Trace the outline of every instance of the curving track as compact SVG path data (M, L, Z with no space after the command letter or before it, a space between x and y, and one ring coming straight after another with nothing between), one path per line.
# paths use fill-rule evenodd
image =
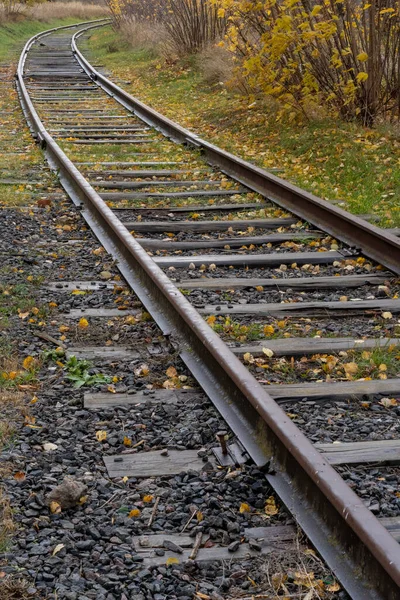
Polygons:
M91 66L77 47L78 36L103 23L47 31L29 40L21 56L16 77L21 103L33 135L45 150L50 165L59 172L60 181L104 247L117 261L121 273L166 335L171 339L190 370L222 415L251 459L266 470L266 477L353 599L397 599L400 581L400 554L398 544L384 526L394 526L396 519L380 521L340 476L354 466L398 464L400 444L396 438L362 442L357 438L338 459L338 445L323 444L316 448L286 414L289 404L297 401L300 418L302 399L315 400L315 411L323 411L322 401L397 395L398 379L378 379L374 381L340 380L333 384L300 377L301 357L350 351L398 345L394 324L383 340L375 337L373 320L388 312L395 323L400 307L393 273L400 273L400 243L394 232L385 232L207 143L134 99ZM260 331L275 331L277 321L300 318L305 331L291 331L296 337L266 337L256 344L232 343L232 321L238 328L256 323ZM275 376L287 368L289 356L292 385ZM275 374L265 386L260 375L269 365ZM223 340L207 323L221 325ZM331 338L326 334L339 317L340 323ZM223 454L223 462L233 458Z

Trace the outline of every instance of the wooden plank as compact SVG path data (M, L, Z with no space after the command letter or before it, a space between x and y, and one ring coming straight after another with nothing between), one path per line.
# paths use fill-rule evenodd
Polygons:
M199 187L207 186L218 186L218 190L221 183L221 181L215 180L203 180L193 181L172 179L174 180L155 180L153 179L149 181L128 181L114 180L107 180L109 181L99 180L90 180L89 183L93 186L104 188L119 189L136 189L152 187L190 187L195 185ZM214 190L207 190L209 194L213 194ZM233 190L233 193L240 193L240 190Z
M270 243L281 243L287 241L302 239L306 237L315 238L320 238L322 233L316 232L299 233L293 232L291 233L275 233L267 235L238 238L240 237L208 240L197 240L178 242L170 240L160 240L149 238L136 238L143 248L148 249L183 250L210 248L239 247L251 245L260 245Z
M183 390L182 389L176 390L158 389L156 390L136 391L136 393L118 393L114 394L108 393L84 393L84 407L90 409L99 409L125 405L125 406L141 404L148 402L155 403L170 404L183 403L192 399L203 392L197 389Z
M331 401L335 399L346 399L360 397L372 397L376 395L400 395L400 379L396 379L363 381L361 380L338 382L307 383L297 384L271 385L266 385L265 390L277 401L283 403L290 401L298 401L304 398L308 400L316 400Z
M391 273L383 274L338 276L277 278L228 278L206 277L200 279L180 280L177 284L179 288L186 289L212 289L216 290L250 288L258 286L269 288L301 290L349 288L355 288L366 284L375 285L384 284L387 279L393 277Z
M151 213L154 217L159 213L164 216L167 213L188 213L195 212L236 211L248 209L261 209L270 207L272 205L260 203L241 203L237 203L204 205L188 205L180 207L171 206L171 207L148 206L144 207L112 207L113 211L126 210L135 212L146 213ZM132 174L141 172L130 171ZM107 172L112 174L112 171Z
M200 548L195 559L197 563L210 563L227 561L230 562L256 557L265 556L272 553L283 552L292 546L286 542L276 542L272 544L262 546L261 551L255 551L251 549L249 545L244 543L240 545L237 551L233 553L229 552L228 548L216 546L209 548ZM179 562L184 563L188 561L191 553L191 549L185 549L182 554L178 554L168 551L165 552L164 556L159 556L155 555L146 557L143 563L146 567L160 566L165 565L168 558L178 558Z
M276 303L237 305L207 305L203 308L198 309L201 314L212 314L216 315L227 314L233 314L265 316L278 314L319 316L327 315L333 312L339 314L349 311L356 312L375 311L396 313L400 312L400 299L382 299L378 298L373 300L362 300L343 302L339 301L327 302L322 301L295 303Z
M119 346L70 346L67 351L67 357L74 355L79 358L85 358L91 360L97 359L106 360L110 360L110 361L118 359L132 360L144 355L143 352L129 347Z
M160 451L141 452L134 454L122 454L102 457L108 472L109 477L116 478L127 476L142 478L162 476L175 475L189 470L200 471L204 470L205 464L212 464L212 458L210 457L209 463L205 463L198 455L196 450L169 450L168 456L162 456Z
M384 440L382 441L373 441L346 443L320 444L315 444L316 448L323 453L324 457L331 465L376 463L397 464L400 462L400 440Z
M183 548L192 548L194 543L194 538L186 534L178 533L164 532L159 534L151 534L139 536L133 536L132 541L134 547L137 552L144 555L150 555L155 553L151 552L156 548L163 548L165 541L170 541ZM295 539L297 534L295 527L290 525L245 528L243 536L246 540L253 539L259 540L261 544L267 544L273 542L291 541ZM204 541L206 540L206 536L204 536Z
M107 281L103 281L53 281L46 284L42 287L55 291L71 291L75 290L90 291L96 291L106 289L113 289L115 285L126 287L125 283L121 281L117 281L111 280Z
M255 356L263 355L263 348L267 348L273 351L276 356L300 356L308 354L328 353L332 353L354 349L360 350L387 347L391 345L396 346L400 345L400 338L369 338L365 339L345 338L336 338L332 337L324 338L293 338L266 339L261 343L236 346L230 346L231 351L238 356L248 352Z
M200 197L211 198L219 196L228 196L241 195L248 192L243 188L239 190L221 190L199 191L171 192L122 192L124 193L116 192L108 192L99 194L102 199L107 200L135 199L158 198L162 199L173 198L183 198ZM71 143L86 143L77 141ZM89 142L93 144L97 142Z
M214 264L217 266L267 266L274 267L283 264L291 264L296 263L297 265L308 264L330 264L335 261L341 261L345 259L343 255L335 251L329 251L325 252L279 253L260 254L206 255L153 257L153 259L159 266L166 267L173 266L177 268L186 268L191 264L197 266Z
M396 516L394 517L383 517L379 518L380 523L383 525L394 538L396 541L400 542L400 517Z
M86 309L72 309L67 313L59 313L64 318L79 318L84 317L101 318L122 317L126 315L138 315L142 311L138 309L132 309L122 310L116 309L94 308L88 308Z
M287 227L298 222L298 219L292 218L266 218L264 219L241 220L219 221L159 221L127 221L122 223L128 228L132 229L136 232L168 232L193 231L197 232L224 231L230 229L247 229L250 227L265 229L269 229L279 227Z

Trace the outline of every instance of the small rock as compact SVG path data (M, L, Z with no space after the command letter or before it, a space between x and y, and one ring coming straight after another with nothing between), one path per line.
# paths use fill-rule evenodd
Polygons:
M112 278L112 273L109 271L102 271L100 274L100 278L104 280L108 280Z
M49 506L53 502L57 502L61 507L62 510L68 509L78 505L81 497L84 496L87 490L87 486L81 482L70 477L66 477L61 484L54 488L46 497L46 502Z
M236 552L239 549L240 543L241 542L237 540L233 542L228 546L228 551L234 553L232 552Z
M181 554L183 553L183 549L180 546L169 540L164 540L163 543L163 547L166 549L176 553Z

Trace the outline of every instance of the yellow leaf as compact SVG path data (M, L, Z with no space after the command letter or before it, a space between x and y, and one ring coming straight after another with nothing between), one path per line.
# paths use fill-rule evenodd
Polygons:
M368 54L365 52L361 52L361 53L357 55L357 59L361 62L364 62L368 60Z
M278 509L276 505L275 500L273 496L270 496L266 501L265 507L265 511L266 515L271 516L275 515L278 513Z
M223 8L219 8L217 12L218 19L219 18L224 18L225 14L225 9Z
M56 545L52 553L52 556L54 556L65 547L65 545L61 543Z
M27 356L23 361L23 368L27 370L28 370L32 367L34 360L35 359L31 356Z
M108 392L115 394L116 393L116 389L115 389L114 385L108 385L107 388Z
M59 331L62 333L68 332L70 328L68 327L70 326L62 325L59 327Z
M124 483L127 483L129 479L127 476L125 476L122 478L122 482Z
M154 498L154 496L152 495L145 495L143 498L143 502L148 503L152 502L152 501Z
M38 400L39 399L35 396L37 395L34 395L30 402L30 404L35 404Z
M135 508L130 511L128 515L129 518L134 518L139 516L141 511L139 509Z
M216 316L214 315L209 315L211 316L207 317L206 321L209 325L213 326L216 320Z
M382 314L382 318L385 319L391 319L393 315L392 314L391 312L383 312Z
M178 374L176 369L174 368L176 367L170 366L166 371L166 373L167 377L172 378L177 377Z
M270 358L274 355L274 353L271 349L267 348L262 348L262 350L263 354Z
M241 503L240 507L239 508L239 512L242 514L248 512L252 511L251 510L250 506L246 503Z
M383 372L387 371L387 365L383 363L382 362L379 366L379 371Z
M22 320L26 319L29 315L29 312L19 312L19 315L18 315Z
M53 514L57 514L61 513L61 506L58 502L54 501L53 500L50 504L49 509L50 507L50 512Z
M74 295L85 295L86 292L82 290L81 290L76 289L71 292L73 296Z
M57 307L57 303L52 301L50 303L49 301L49 306L50 308L54 308Z
M362 82L366 81L368 78L368 74L365 72L360 72L356 77L357 81L361 83Z
M259 292L265 291L264 290L263 286L256 286L255 289Z
M88 498L88 497L89 496L85 495L79 498L79 505L82 505L87 502Z
M79 321L78 326L79 328L84 329L88 327L89 325L88 320L82 317Z
M270 335L274 334L275 330L273 326L271 325L266 325L265 327L264 325L263 331L265 335Z
M348 362L350 363L346 363L343 365L345 372L346 376L348 379L352 379L352 376L357 373L358 369L358 365L354 362Z
M315 16L319 14L321 11L322 10L322 6L320 5L316 5L311 12L311 16Z
M126 436L124 436L123 444L128 447L130 447L132 444L132 442L130 438Z
M254 358L250 352L248 352L243 355L243 357L244 361L250 363L254 363Z
M204 518L203 514L199 509L196 514L196 518L198 522L201 522Z
M39 309L37 307L33 307L31 310L32 314L37 315L39 313Z
M99 430L97 431L96 432L96 436L97 440L101 442L106 440L107 438L107 432L104 430Z
M168 557L165 564L168 566L175 564L179 564L180 561L175 557Z
M331 592L336 592L340 590L341 589L339 584L336 582L332 584L331 584L325 587L326 591Z
M393 406L397 406L397 400L394 398L382 398L379 402L381 405L388 408Z

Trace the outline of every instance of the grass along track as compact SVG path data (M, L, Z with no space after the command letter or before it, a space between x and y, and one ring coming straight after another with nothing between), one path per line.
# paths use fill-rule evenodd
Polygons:
M336 257L342 260L332 260L335 258L335 252L334 248L331 248L330 258L326 258L324 254L326 251L323 244L331 244L339 250L342 248L334 241L329 239L322 241L317 242L317 245L313 247L318 249L316 253L314 249L315 255L316 257L319 250L319 259L315 261L311 260L311 262L303 262L303 267L298 268L300 267L295 263L291 264L290 261L287 261L285 255L285 251L281 252L283 250L284 246L281 248L278 247L278 255L274 260L272 254L268 250L272 245L265 244L264 256L269 256L268 260L270 264L270 268L275 267L269 274L268 269L264 269L264 276L270 274L271 278L276 277L278 272L278 277L285 277L292 274L296 277L297 275L297 271L301 271L298 274L311 275L311 271L314 270L313 275L319 275L320 265L328 265L327 267L322 266L322 269L326 269L326 275L331 276L340 275L341 270L349 272L350 269L362 274L364 270L365 274L366 280L368 277L378 275L383 272L378 268L376 271L376 266L367 261L361 257L342 259L342 256ZM150 147L156 151L151 153L154 161L154 156L156 156L156 161L165 160L167 155L168 162L172 160L171 156L176 157L175 150L170 151L171 147L168 143L164 143L164 147L162 147L162 143L158 140L157 136L152 135L149 143L155 145ZM199 263L199 270L200 278L201 280L201 275L207 268L207 264L203 263L208 263L209 270L213 273L218 269L215 264L210 261L201 257L196 257L195 261L196 259ZM346 376L346 379L352 380L353 379L358 379L353 377L356 374L359 367L355 361L350 361L343 364L344 373L348 373L351 377ZM189 263L188 271L184 271L187 267L184 266L184 270L180 273L175 273L176 267L173 272L170 271L170 275L172 274L173 278L176 279L176 275L182 275L190 279L193 274L193 269ZM87 110L98 111L96 104L92 104L90 109L86 108L91 105L90 104L83 101L79 106L78 114L83 114ZM185 237L188 241L192 243L194 250L196 247L196 243L191 237L192 231L198 229L196 221L195 220L194 224L192 220L189 230L189 235ZM108 153L110 146L113 147L113 142L114 136L111 140L110 134L105 133L99 141L103 141L107 149ZM224 312L228 312L231 308L235 308L234 305L231 307L229 299L226 303L222 302L223 303L219 302L213 306L215 306L216 311L221 310L221 306L224 306ZM93 134L88 132L87 137L83 140L84 144L91 146L97 143L98 139L92 137ZM141 219L137 219L137 223L136 227L148 232L151 232L153 226L149 225L145 225ZM335 362L334 357L330 357L328 370L324 373L334 374L334 368L337 364L338 361ZM160 251L157 251L157 253L160 257L155 256L155 261L161 264L161 259L165 259L164 262L169 270L172 268L168 266L168 255L160 256ZM131 145L135 141L129 138L129 132L124 136L122 133L120 137L119 135L120 142L129 142ZM96 113L98 117L100 113L92 112L88 112L82 120L81 122L88 122L87 116L93 116L96 120ZM244 356L244 360L252 365L256 362L250 353L244 353L249 355L248 357ZM388 311L380 316L384 321L391 318L392 320L393 316L390 312L390 317ZM227 266L235 267L231 263L236 262L229 256L225 262ZM240 192L237 194L233 194L233 199L238 200L235 196L241 196L241 199L243 199L243 194L249 193L245 190ZM250 261L251 256L252 255L248 254L246 259L246 251L244 256L240 260L245 263ZM357 314L363 315L363 310L362 306L357 306L353 303L354 310L361 311ZM302 250L307 249L307 244L313 242L307 242L307 240L305 244L300 243L300 247L295 250ZM247 306L249 307L239 312L246 314L246 312L251 312L255 309L250 305ZM106 106L103 100L102 105L102 109L107 108L107 113L112 112L111 105ZM267 358L271 358L272 356L270 349L266 348L266 352L262 352ZM76 145L77 140L73 138L73 133L71 136L72 139L68 140L72 147ZM390 295L391 293L389 285L383 285L382 288L386 288L386 292L383 293ZM288 268L285 264L285 261L289 263L293 273L286 273ZM341 299L340 302L347 302L349 299L350 301L349 307L351 304L351 298L346 297ZM265 363L261 363L257 365L257 369L264 368ZM269 311L274 310L279 313L279 305L276 305L275 309L270 308ZM196 196L196 200L198 203L198 197L195 192L192 191L189 195ZM301 265L301 259L299 258L293 252L293 261L295 256L297 261L298 259ZM151 188L153 184L150 180L147 184L147 187ZM390 478L396 477L396 472L389 474ZM168 236L164 243L167 243L166 247L168 250L168 242L170 238ZM169 190L165 195L166 200L169 198L170 192ZM209 191L209 196L213 197L213 192L211 188ZM50 116L51 118L51 113L47 113L45 116L46 120ZM141 151L142 156L146 154L146 158L150 158L145 152ZM336 484L339 488L340 486L339 480L336 480ZM218 280L215 282L216 288L218 291ZM303 305L304 309L306 309L307 302L304 302ZM254 231L250 230L246 232L251 235ZM232 237L232 233L234 233L234 228L232 228L232 232L228 232ZM394 308L396 304L395 300L391 304ZM208 312L207 305L205 305L206 309L201 312ZM349 459L345 457L344 459L345 465ZM292 302L292 298L288 298L288 303ZM181 285L181 277L178 277L179 283ZM368 357L364 356L362 360L367 360ZM379 371L383 375L384 368ZM152 191L150 198L154 196L154 194ZM289 246L287 247L293 250L293 246ZM333 265L333 272L329 265ZM337 277L337 281L340 282L340 277ZM242 306L247 303L238 303ZM329 455L329 450L326 449L327 455ZM192 257L196 256L196 252L194 252ZM262 290L256 289L257 292L264 291ZM385 277L388 278L388 274L384 274ZM351 309L347 308L347 311L351 312ZM267 332L271 333L271 330L266 330ZM388 349L390 353L394 350ZM287 425L289 431L291 426ZM392 405L392 406L396 406L396 402ZM204 264L204 270L201 266ZM307 353L307 350L301 351ZM178 221L178 229L180 227ZM242 256L244 252L241 250ZM280 263L283 259L284 263ZM219 271L218 275L222 275ZM235 274L239 275L239 271ZM380 379L384 380L384 376ZM356 461L360 461L359 457ZM141 238L138 238L139 243ZM269 476L270 481L272 476ZM302 226L300 223L300 230ZM303 269L304 266L308 268ZM196 277L197 279L197 273L195 273ZM240 275L242 279L243 274ZM269 326L273 328L272 324ZM258 287L264 287L262 286L255 286ZM335 364L332 366L333 361ZM202 308L199 305L198 308ZM395 310L393 307L393 313ZM87 161L81 161L84 162L89 162ZM383 479L386 480L385 476ZM32 90L34 87L32 85ZM286 244L288 242L283 242ZM320 274L325 274L324 272ZM198 286L201 288L201 285ZM198 304L198 301L195 302ZM367 304L364 306L368 306ZM384 406L383 404L380 406ZM101 188L101 182L100 185ZM390 305L390 299L389 302Z
M385 227L397 226L400 222L398 202L400 172L399 167L400 149L399 133L396 127L379 126L373 130L361 127L357 124L321 119L299 124L277 120L275 107L236 93L227 86L206 84L201 73L201 67L194 58L169 63L149 50L132 48L117 32L110 29L93 33L87 46L95 62L99 61L112 71L124 89L163 114L204 137L209 141L266 169L279 169L283 178L325 199L342 202L341 206L355 214L372 213L378 216Z

